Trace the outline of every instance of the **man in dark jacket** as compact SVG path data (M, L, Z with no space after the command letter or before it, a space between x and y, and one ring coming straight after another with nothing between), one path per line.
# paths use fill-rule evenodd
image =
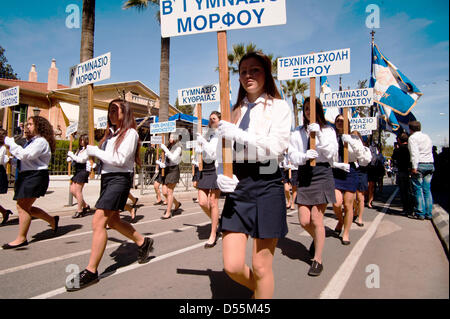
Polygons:
M401 133L397 138L397 140L399 147L394 150L392 157L394 164L398 171L397 176L397 183L399 187L401 199L403 207L403 214L406 216L412 214L413 204L413 199L411 195L410 172L411 166L410 155L408 147L408 135L405 133Z

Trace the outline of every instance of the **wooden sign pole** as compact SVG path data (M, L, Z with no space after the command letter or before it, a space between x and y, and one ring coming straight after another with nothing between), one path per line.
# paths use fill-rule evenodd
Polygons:
M13 121L12 110L13 106L9 107L8 107L6 112L5 113L7 112L7 134L9 137L13 137L13 131L12 127ZM12 168L11 165L11 161L8 161L7 166L7 175L10 175L11 173ZM8 157L10 154L8 149L8 151ZM23 132L22 133L23 135Z
M226 31L218 31L217 34L218 54L219 68L220 99L221 118L225 121L231 122L230 98L229 79L228 61L227 42L227 35ZM223 174L228 177L232 178L233 173L232 166L232 157L231 142L222 138L222 150L223 170Z
M94 140L94 111L93 113L94 106L93 108L94 102L94 94L93 90L94 88L93 84L89 84L88 87L88 132L89 144L91 145L95 145ZM94 162L93 157L90 157L91 170L90 175L90 179L93 179L95 176L95 171L93 168L93 164Z
M202 134L202 104L200 103L196 105L197 111L197 116L198 122L197 129L197 133ZM202 171L203 169L203 162L202 155L201 153L196 155L198 155L198 163L199 171Z
M69 150L70 151L72 151L73 141L73 134L70 134ZM69 162L68 165L68 173L70 179L71 171L71 163L73 162Z
M349 134L349 127L348 108L343 108L344 118L343 133L345 134ZM344 163L348 163L349 161L348 147L348 143L344 143L344 153L343 155Z
M165 163L165 154L163 150L162 153L162 163ZM163 176L165 176L165 172L164 168L161 168L161 176L165 177ZM165 134L162 134L162 144L165 144Z
M316 123L316 79L317 78L314 77L310 78L310 123ZM311 131L310 136L310 149L316 150L315 149L315 133ZM315 159L311 159L310 162L310 166L316 166L316 162Z

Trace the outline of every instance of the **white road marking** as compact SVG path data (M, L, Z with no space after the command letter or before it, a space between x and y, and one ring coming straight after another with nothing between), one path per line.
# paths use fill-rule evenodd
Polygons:
M397 187L384 206L383 211L377 215L367 231L356 244L333 277L325 288L321 293L319 297L321 299L338 299L346 285L359 259L368 243L375 233L379 225L391 203L398 191Z

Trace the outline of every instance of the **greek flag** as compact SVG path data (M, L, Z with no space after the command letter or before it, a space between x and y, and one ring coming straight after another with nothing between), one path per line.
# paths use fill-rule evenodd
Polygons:
M335 119L340 113L340 109L336 107L327 107L329 108L324 108L325 118L328 123L332 125L334 125ZM320 81L321 93L331 93L332 91L327 78L326 76L322 76L324 77L320 77Z
M400 126L399 122L394 112L402 116L406 116L412 109L422 94L418 88L394 65L384 56L381 53L375 43L372 48L372 73L369 87L374 88L374 101L378 106L381 116L386 123L386 129L392 131L397 131Z

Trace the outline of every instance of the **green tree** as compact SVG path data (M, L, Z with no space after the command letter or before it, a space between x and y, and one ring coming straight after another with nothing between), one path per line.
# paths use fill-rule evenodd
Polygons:
M183 113L185 114L192 115L193 115L194 105L179 105L179 101L177 96L175 103L175 107Z
M18 74L14 73L13 69L10 64L7 63L8 61L5 55L4 56L5 50L1 45L0 47L0 78L9 79L18 79L17 75Z
M296 80L291 80L285 81L285 84L282 84L282 88L287 97L291 97L292 101L293 110L294 112L295 124L296 128L299 124L298 117L298 113L299 107L300 109L302 105L298 103L297 94L301 94L304 99L304 93L309 87L308 83L300 81L302 80L300 79Z
M160 70L160 93L159 120L162 122L167 121L169 117L169 72L170 50L170 38L165 38L161 37L161 47ZM124 9L135 8L139 11L147 9L150 5L159 6L159 0L127 0L123 6ZM160 18L160 13L158 9L156 16L159 23L161 23Z
M95 19L95 0L83 0L82 19L81 44L80 47L80 63L93 58L94 52L94 41ZM85 85L80 88L79 108L79 112L78 131L80 135L88 133L88 86Z

